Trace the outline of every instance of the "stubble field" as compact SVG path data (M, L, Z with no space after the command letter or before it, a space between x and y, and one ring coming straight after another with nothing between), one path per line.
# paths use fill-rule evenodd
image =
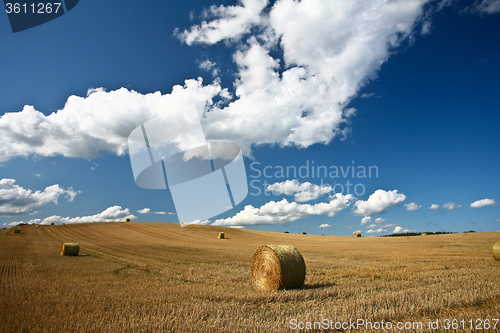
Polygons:
M182 228L176 223L98 223L58 226L22 226L21 234L14 234L14 229L0 229L0 332L290 332L293 328L320 322L320 329L304 331L335 331L335 324L340 331L355 331L344 323L360 320L373 323L390 322L393 326L391 330L361 326L357 331L448 332L445 319L455 320L459 327L456 331L500 332L500 322L493 330L494 320L500 318L500 263L493 260L491 252L492 244L500 239L498 232L387 238L319 236L287 234L195 225ZM307 269L304 289L263 293L253 290L250 279L250 258L258 247L267 244L292 244L303 254ZM80 255L76 257L59 256L62 242L76 242L80 244ZM399 322L407 325L422 322L422 328L396 329ZM438 320L438 330L429 328L428 324ZM218 231L223 231L227 239L217 239Z

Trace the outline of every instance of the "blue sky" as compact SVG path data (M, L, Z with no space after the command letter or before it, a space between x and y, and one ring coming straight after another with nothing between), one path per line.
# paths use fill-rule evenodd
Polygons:
M152 1L124 1L116 8L112 3L87 0L59 18L29 30L12 34L7 15L0 15L0 226L5 227L22 221L49 224L123 220L128 217L136 221L179 222L169 190L146 190L135 185L126 140L132 129L162 113L195 103L207 139L236 142L243 150L250 193L238 206L204 223L274 231L306 232L313 234L350 235L355 231L374 236L406 231L500 231L499 191L500 101L500 1L336 1L213 1L186 1L171 3ZM298 170L309 164L309 177L276 174L281 167ZM327 177L312 176L312 166L329 169ZM378 172L360 179L357 172L370 167ZM173 123L169 130L183 131ZM354 184L348 194L344 184ZM265 191L267 183L276 192ZM329 174L337 168L338 178Z

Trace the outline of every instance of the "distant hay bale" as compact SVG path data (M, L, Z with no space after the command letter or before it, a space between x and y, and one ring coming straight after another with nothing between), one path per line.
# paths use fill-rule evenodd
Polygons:
M65 225L65 223L62 224Z
M251 265L251 277L254 288L263 291L271 291L287 289L300 288L303 286L306 273L306 268L305 263L301 254L294 246L288 245L265 245L258 248L252 256Z
M19 226L14 229L14 233L21 233L21 229Z
M361 232L357 231L359 232L355 232L354 235L356 237L361 237Z
M492 251L493 257L496 261L500 261L500 241L493 243Z
M35 228L39 228L39 225L36 225Z
M427 236L427 234L425 233L421 233L420 236Z
M71 256L78 256L79 250L79 244L77 243L63 243L62 245L60 254L62 255Z
M307 235L307 233L305 232L303 232L300 234Z
M225 236L224 232L219 232L218 235L218 239L224 239L225 237Z
M51 225L54 225L54 222L52 222Z
M130 218L126 218L126 222L130 222Z

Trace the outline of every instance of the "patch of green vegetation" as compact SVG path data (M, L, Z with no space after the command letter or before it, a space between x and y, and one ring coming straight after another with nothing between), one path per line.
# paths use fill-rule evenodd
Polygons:
M419 236L423 233L421 232L410 232L406 233L402 233L385 235L379 236L382 237L395 237L414 236ZM426 235L430 235L449 234L453 234L457 232L422 232L425 233Z

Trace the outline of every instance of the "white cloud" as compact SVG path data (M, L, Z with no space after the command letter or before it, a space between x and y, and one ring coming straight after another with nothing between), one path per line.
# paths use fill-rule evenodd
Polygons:
M471 12L478 12L484 14L494 14L500 12L500 0L476 0L473 5L469 8L467 9Z
M413 232L416 230L405 229L399 226L395 227L395 228L392 233L395 234L400 233L404 233Z
M274 183L270 185L266 188L266 191L271 191L276 194L283 194L290 195L294 194L294 198L296 202L304 202L317 199L321 196L333 191L332 187L328 185L318 185L312 184L309 182L300 183L296 179L292 180L288 180L281 182Z
M440 207L439 205L435 204L430 204L432 205L428 208L435 211L439 209Z
M238 144L248 155L251 145L268 144L307 147L316 143L328 143L335 137L345 138L350 132L349 122L356 112L347 105L364 85L375 77L380 67L389 57L393 49L411 34L422 15L425 0L383 1L360 1L278 0L270 8L265 0L242 0L241 5L212 7L205 12L203 22L184 31L177 30L176 35L189 45L196 43L214 44L221 41L226 41L237 67L234 94L220 87L221 78L205 86L201 80L186 80L184 86L174 86L170 94L153 93L144 95L123 88L109 92L98 89L91 90L86 98L71 95L63 109L46 116L27 105L21 112L5 113L0 119L0 163L18 156L40 155L92 158L104 150L120 155L127 153L127 138L132 130L151 118L194 103L200 114L204 132L209 140L227 140ZM172 112L172 128L178 132L189 133L190 128L177 128L176 116ZM283 61L272 56L279 48L283 53ZM223 97L223 103L214 103L213 98ZM205 61L201 67L212 65Z
M371 97L375 95L375 93L365 93L361 95L361 98L367 98Z
M38 190L34 192L30 189L26 189L16 184L16 180L4 178L0 180L0 215L9 216L27 214L34 214L39 213L41 208L45 205L52 202L57 204L60 197L64 196L70 203L74 198L80 191L74 191L71 187L65 190L57 184L47 187L42 191Z
M462 207L462 205L458 205L458 204L454 202L451 202L443 204L442 208L444 209L453 210L454 210L458 208Z
M379 223L379 224L386 221L386 219L381 218L377 218L376 220L375 218L375 223Z
M258 208L248 205L241 211L232 217L217 220L212 224L221 226L228 225L262 225L285 224L303 218L314 215L324 215L332 217L340 211L348 207L355 198L349 194L345 195L339 194L335 194L329 203L322 202L313 205L307 204L299 204L295 202L288 202L285 198L278 202L271 201Z
M128 218L132 220L137 218L133 215L128 208L124 209L120 206L113 206L108 208L102 212L94 215L88 216L69 218L71 217L63 217L55 215L42 219L33 219L26 222L29 223L34 223L44 225L48 225L52 223L64 223L68 224L73 223L88 223L96 221L97 222L117 222L124 221ZM14 224L24 223L24 220L19 222L11 222Z
M398 190L387 191L380 189L374 192L366 201L361 200L357 201L354 205L353 211L354 215L360 216L364 215L369 216L386 212L392 206L398 205L406 199L405 195L401 193L398 193Z
M245 227L243 226L230 226L230 228L242 229Z
M388 231L388 228L396 227L398 225L394 224L389 224L381 226L379 225L374 224L369 226L371 228L365 232L369 234L378 234L383 233Z
M366 216L364 217L363 217L360 223L360 225L364 225L370 223L371 223L372 219L370 216Z
M175 215L175 213L169 212L160 211L156 212L152 212L150 208L143 208L145 209L138 210L136 211L140 214L149 214L166 215Z
M387 229L379 228L377 229L370 229L366 231L366 233L371 234L377 234L385 232L387 232Z
M475 208L479 208L486 207L488 206L497 204L494 199L483 199L474 202L470 204L470 207Z
M321 224L321 225L317 227L319 228L327 228L332 227L332 226L326 223L325 224Z
M404 206L406 207L407 211L412 211L420 209L422 206L417 204L413 202L411 203L405 204Z

